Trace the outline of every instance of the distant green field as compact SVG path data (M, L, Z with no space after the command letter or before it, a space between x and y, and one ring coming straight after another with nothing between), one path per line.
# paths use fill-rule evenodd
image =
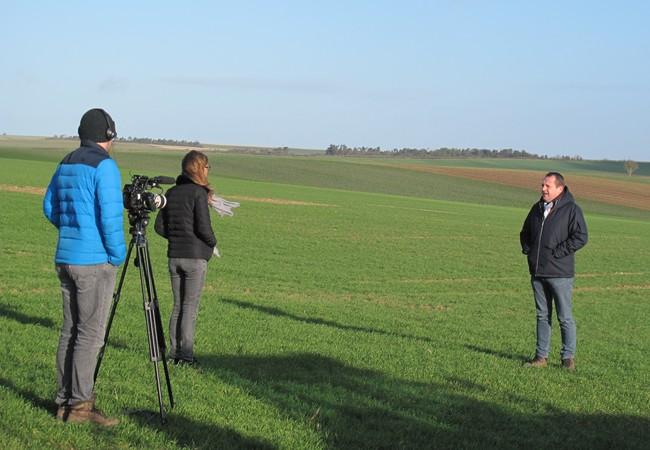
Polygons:
M3 448L284 448L288 449L353 448L646 448L650 439L650 361L650 302L650 223L647 211L583 201L591 242L577 256L575 311L578 324L578 371L573 374L559 370L559 329L554 325L552 368L526 371L521 363L534 352L534 307L524 258L519 250L518 232L536 192L446 176L421 173L344 158L253 156L211 153L212 183L223 196L241 198L242 205L230 219L212 218L224 258L211 260L197 326L196 351L202 368L170 367L177 405L165 426L159 425L152 366L149 362L137 272L129 272L97 387L99 407L123 421L116 429L105 430L86 425L61 425L52 417L55 382L54 358L60 323L60 295L52 261L57 231L42 217L40 195L0 189L0 346L0 393ZM66 148L0 146L0 185L44 187ZM182 153L117 147L115 156L126 182L131 173L176 176ZM164 323L170 315L171 299L163 240L150 230L150 246ZM589 166L583 169L566 167L565 171L618 176Z
M555 171L580 174L583 173L604 174L608 176L629 178L625 170L623 161L590 161L526 159L473 158L475 159L437 160L421 160L421 163L459 167L504 168L510 169L544 171ZM638 162L639 168L634 172L634 176L628 179L634 179L640 176L650 176L650 163L644 162Z
M377 193L470 203L520 207L528 207L538 194L531 190L438 174L416 172L396 167L400 164L417 164L462 167L504 168L536 171L562 170L570 183L572 173L645 184L650 184L650 176L626 177L618 168L613 172L608 172L611 162L512 160L426 160L324 157L314 156L259 156L216 152L209 153L218 190L225 188L224 179L234 179ZM46 165L42 173L38 173L40 166L32 161L57 163L77 142L49 140L34 141L32 149L23 141L20 145L0 140L0 156L14 161L16 168L10 171L15 175L5 178L4 183L19 184L26 171L37 186L45 186L49 180L50 170ZM114 157L123 168L123 182L133 173L160 174L175 176L179 171L180 160L185 151L165 150L153 150L150 145L116 144ZM628 208L615 204L607 204L581 199L581 204L587 212L645 219L650 219L650 212ZM531 186L536 186L539 181L531 179ZM642 163L639 170L645 170L646 163Z

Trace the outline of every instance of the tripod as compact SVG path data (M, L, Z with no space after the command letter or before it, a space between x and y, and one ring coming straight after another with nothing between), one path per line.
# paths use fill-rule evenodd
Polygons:
M174 401L167 363L165 358L166 348L151 263L149 256L148 245L146 237L146 229L149 219L148 212L144 211L129 212L130 233L132 237L116 292L114 294L111 309L106 328L104 343L98 355L98 359L93 379L96 381L104 354L113 320L120 297L131 254L134 247L136 248L136 256L134 262L139 269L142 297L148 338L150 359L154 364L154 368L161 423L166 423L166 415L161 386L159 362L162 362L166 381L170 409L174 407Z

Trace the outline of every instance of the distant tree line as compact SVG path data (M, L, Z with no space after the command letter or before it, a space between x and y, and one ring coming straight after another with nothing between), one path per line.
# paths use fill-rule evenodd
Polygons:
M289 147L286 146L282 147L276 147L272 148L268 147L257 147L238 146L230 148L224 150L229 153L249 154L260 155L289 155Z
M159 139L144 137L145 138L133 137L120 137L118 136L115 140L119 142L134 143L150 144L163 145L175 146L194 147L202 147L202 144L198 141L193 141L169 139ZM61 135L54 135L52 139L79 139L78 136L68 136L63 134Z
M202 144L198 141L179 140L171 139L158 139L143 137L145 138L132 137L130 136L125 138L117 136L119 137L115 139L119 142L138 143L148 144L165 145L173 146L196 147L202 147Z
M502 149L498 150L492 149L464 148L448 148L428 149L404 148L385 151L378 147L349 147L345 145L337 145L331 144L325 151L326 155L339 156L371 156L392 157L415 158L515 158L542 159L549 159L548 155L539 155L528 152L524 150ZM560 155L552 158L554 159L583 160L580 156L572 156Z

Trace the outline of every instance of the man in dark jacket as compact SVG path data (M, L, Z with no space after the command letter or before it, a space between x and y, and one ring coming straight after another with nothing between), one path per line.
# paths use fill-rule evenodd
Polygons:
M536 332L537 337L536 352L534 359L525 364L529 367L546 367L550 345L553 303L555 304L562 337L561 362L563 368L575 371L576 327L572 312L572 292L575 273L575 252L580 249L587 243L588 237L587 228L582 211L576 203L561 174L556 172L548 172L543 180L540 200L534 204L525 220L520 235L522 251L527 257L536 306L537 325Z
M120 171L109 153L116 133L114 120L103 110L96 108L85 112L78 128L81 147L66 156L57 167L49 185L43 203L45 217L58 229L58 242L55 257L56 271L60 281L63 298L63 320L57 354L57 419L72 422L93 422L107 426L115 425L119 421L104 416L95 408L94 375L99 350L103 344L104 334L118 266L125 261L126 249L123 228L123 208Z

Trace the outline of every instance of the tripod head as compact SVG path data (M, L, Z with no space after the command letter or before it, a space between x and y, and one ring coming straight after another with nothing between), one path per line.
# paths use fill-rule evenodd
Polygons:
M149 211L139 211L135 213L133 212L129 211L128 215L130 227L129 232L134 239L139 237L144 238L146 233L146 228L149 223Z

